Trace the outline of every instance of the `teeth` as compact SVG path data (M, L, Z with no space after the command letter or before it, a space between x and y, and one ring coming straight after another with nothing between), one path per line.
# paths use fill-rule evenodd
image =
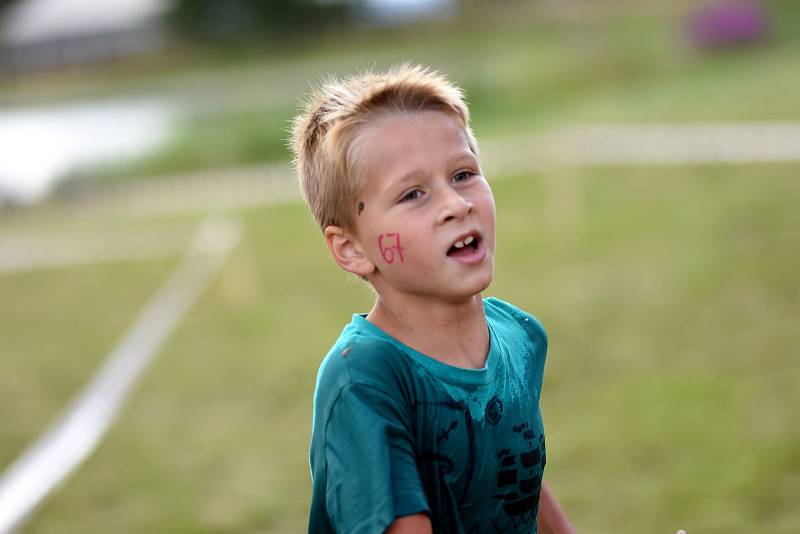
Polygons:
M453 246L457 249L459 249L470 244L474 241L474 236L468 236L468 237L461 241L456 241Z

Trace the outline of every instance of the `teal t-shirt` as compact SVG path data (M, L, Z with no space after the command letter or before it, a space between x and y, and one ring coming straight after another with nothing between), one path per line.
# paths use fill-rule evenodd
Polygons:
M489 298L483 301L490 337L490 351L483 369L465 369L444 364L399 342L359 315L354 316L322 363L317 378L310 457L313 491L309 523L309 533L382 533L397 517L426 511L430 515L435 533L535 533L540 490L545 460L545 442L539 402L547 345L546 333L536 318L499 299Z

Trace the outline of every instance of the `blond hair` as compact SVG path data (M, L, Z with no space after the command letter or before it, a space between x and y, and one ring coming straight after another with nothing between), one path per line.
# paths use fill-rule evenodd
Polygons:
M382 73L367 72L340 80L334 78L323 84L305 103L303 109L294 120L291 138L294 162L303 196L318 224L323 229L330 225L351 228L354 221L355 203L361 184L354 166L353 141L362 127L390 114L435 110L449 114L461 122L464 127L470 149L477 155L477 144L469 125L469 112L461 89L451 83L441 74L423 67L403 64Z

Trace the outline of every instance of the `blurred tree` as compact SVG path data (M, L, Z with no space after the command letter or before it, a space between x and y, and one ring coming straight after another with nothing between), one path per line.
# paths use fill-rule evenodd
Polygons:
M7 8L18 1L19 0L0 0L0 16L2 16Z
M210 41L230 43L257 39L267 37L282 38L296 34L305 34L346 22L350 13L351 3L342 1L288 0L177 0L174 4L170 19L179 34L189 38Z

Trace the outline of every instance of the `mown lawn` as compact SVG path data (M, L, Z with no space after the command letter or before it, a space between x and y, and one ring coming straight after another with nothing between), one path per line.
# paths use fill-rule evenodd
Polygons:
M551 335L543 402L549 447L547 477L581 532L794 532L800 531L800 443L797 351L800 313L799 164L791 163L563 169L491 178L498 206L498 266L490 293L512 301L539 316ZM247 233L220 275L169 340L103 444L70 481L44 505L24 531L33 533L168 532L298 532L304 530L310 488L307 460L312 387L318 363L352 313L370 308L370 290L343 275L328 258L321 237L303 207L297 203L239 212ZM468 89L479 139L541 129L567 122L677 122L798 119L799 12L791 1L775 1L776 25L772 40L760 47L707 56L686 49L676 35L677 11L566 22L530 22L523 16L451 29L444 40L440 28L374 34L281 58L208 65L169 75L126 74L71 76L64 86L42 79L29 92L49 100L62 89L71 96L154 90L178 95L195 86L235 104L194 118L174 143L152 158L118 171L117 177L241 163L284 157L285 130L297 96L323 73L411 60L442 68ZM174 266L175 258L0 274L0 469L9 463L90 376ZM43 224L35 212L0 219L3 232L42 228L80 231L96 223L61 220L57 205ZM119 219L106 230L163 222ZM15 101L17 88L0 87L0 101Z
M490 293L513 301L535 313L550 331L551 343L543 400L549 443L547 476L581 532L674 532L679 526L695 532L795 532L799 527L800 465L797 397L792 388L800 377L794 358L800 337L796 324L800 294L796 199L800 193L796 165L612 168L494 179L499 213L498 268ZM101 448L31 522L29 532L202 532L294 532L303 530L309 497L307 454L315 367L352 312L369 309L370 292L341 274L326 256L321 238L300 204L242 212L248 235L220 276L168 343Z
M161 278L173 262L167 260L150 260L141 262L98 264L0 274L0 414L0 471L4 469L56 417L116 344L161 282Z
M714 52L697 50L686 38L686 24L692 10L689 5L671 4L636 6L605 0L581 7L583 16L566 8L550 10L529 2L510 2L449 23L433 23L405 30L377 30L319 36L300 51L265 45L263 52L203 59L201 54L153 59L151 68L139 61L98 72L68 71L50 78L0 82L0 104L28 104L65 95L71 98L146 94L164 97L184 110L175 137L160 150L135 160L78 171L77 178L105 181L287 160L287 131L300 97L327 75L352 73L367 68L384 68L402 62L420 63L445 72L465 89L472 108L475 129L482 138L536 132L568 122L685 122L786 120L800 115L800 102L795 95L800 79L800 70L793 67L800 52L800 10L792 0L765 1L773 20L768 38L758 45Z

